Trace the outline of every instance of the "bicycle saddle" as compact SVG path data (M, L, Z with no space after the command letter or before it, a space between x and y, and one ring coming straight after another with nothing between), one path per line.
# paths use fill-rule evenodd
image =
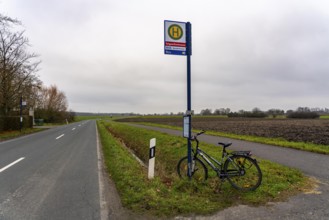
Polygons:
M217 144L224 146L222 147L226 148L232 145L232 143L226 143L220 142Z

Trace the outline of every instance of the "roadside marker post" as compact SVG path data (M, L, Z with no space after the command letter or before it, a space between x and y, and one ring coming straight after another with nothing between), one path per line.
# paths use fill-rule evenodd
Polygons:
M190 22L183 22L164 20L164 53L170 55L182 55L187 57L187 110L185 116L184 114L183 136L187 138L187 146L188 168L188 175L191 180L192 154L192 149L190 140L191 138L191 118L192 114L191 105L191 66L192 44L192 33L191 35L192 30Z
M150 140L149 157L148 174L148 179L153 179L154 177L155 160L155 152L156 140L157 139L153 138Z

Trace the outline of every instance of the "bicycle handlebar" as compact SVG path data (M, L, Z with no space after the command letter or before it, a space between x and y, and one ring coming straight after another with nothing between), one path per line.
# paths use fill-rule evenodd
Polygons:
M198 142L197 137L198 136L206 132L207 131L201 130L203 131L199 132L191 137L192 142L194 140Z
M196 136L198 136L206 132L207 131L202 130L202 131L196 134Z

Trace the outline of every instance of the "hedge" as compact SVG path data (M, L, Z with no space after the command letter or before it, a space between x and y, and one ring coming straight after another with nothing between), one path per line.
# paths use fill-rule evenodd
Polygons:
M7 117L0 117L0 131L18 130L20 130L20 117L18 116L9 116ZM32 116L23 116L23 119L22 128L32 128L33 124L33 120Z

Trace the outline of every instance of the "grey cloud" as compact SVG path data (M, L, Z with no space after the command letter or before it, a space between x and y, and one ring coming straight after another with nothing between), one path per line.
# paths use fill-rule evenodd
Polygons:
M186 107L186 57L163 55L163 19L192 21L193 54L192 59L192 106L197 112L203 108L229 107L234 110L245 109L256 107L263 109L276 107L284 109L307 105L325 107L329 91L329 46L327 42L329 38L329 13L327 9L329 5L326 1L229 1L168 1L162 4L154 1L117 1L95 0L45 1L37 0L23 1L13 0L14 12L21 15L34 48L41 56L42 61L40 75L46 84L55 84L67 94L71 108L80 111L91 109L97 111L171 112L183 111ZM186 2L189 6L181 10ZM173 9L172 4L178 5Z

